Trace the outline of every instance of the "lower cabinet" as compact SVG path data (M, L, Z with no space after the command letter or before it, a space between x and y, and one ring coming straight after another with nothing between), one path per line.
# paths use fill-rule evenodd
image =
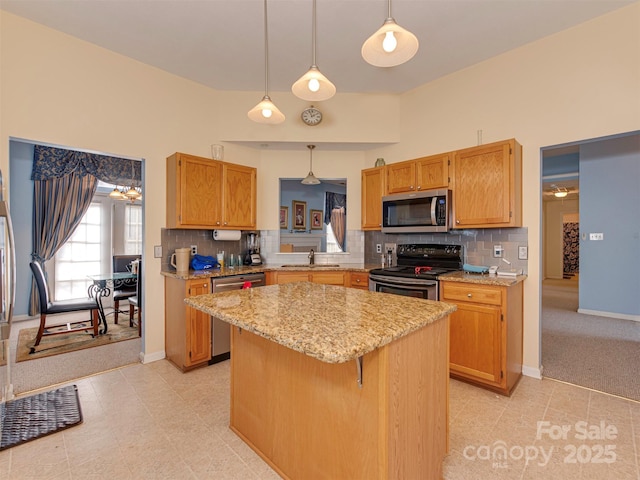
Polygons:
M368 273L364 272L354 272L345 270L339 271L319 271L300 270L296 271L275 271L267 272L267 285L288 283L292 282L309 281L316 283L350 287L368 289Z
M171 277L165 277L165 350L167 358L179 368L184 371L201 366L206 365L211 358L211 343L212 339L211 322L211 316L185 305L184 298L211 292L210 278L183 280Z
M441 281L440 301L457 304L457 310L450 315L450 376L493 390L508 396L521 376L522 368L523 290L523 282L508 286L481 285L477 284Z

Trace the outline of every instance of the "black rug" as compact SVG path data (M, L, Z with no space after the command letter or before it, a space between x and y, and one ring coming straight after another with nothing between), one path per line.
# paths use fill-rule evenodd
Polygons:
M71 385L54 390L12 400L0 405L0 451L76 425L82 422L82 417L76 385Z

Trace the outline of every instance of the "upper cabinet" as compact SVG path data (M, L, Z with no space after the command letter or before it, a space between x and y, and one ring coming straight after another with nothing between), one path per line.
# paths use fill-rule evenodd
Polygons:
M386 166L386 194L392 194L435 189L442 188L447 188L449 184L449 166L451 154L447 153L410 160L391 164Z
M516 141L512 139L460 150L455 152L451 166L451 186L453 198L453 228L475 228L518 227L522 226L522 146Z
M376 167L363 170L361 174L361 226L362 230L380 230L382 223L382 197L385 191L385 171L386 167Z
M181 153L176 153L167 158L167 228L218 229L256 229L256 169Z

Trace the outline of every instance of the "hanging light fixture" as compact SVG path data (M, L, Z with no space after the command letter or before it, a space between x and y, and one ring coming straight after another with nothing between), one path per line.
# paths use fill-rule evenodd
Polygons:
M264 0L264 29L265 61L265 94L261 101L252 109L247 114L250 119L255 122L274 125L282 123L285 119L284 115L275 105L271 100L268 94L268 33L267 10L267 0Z
M316 185L321 183L319 179L317 179L313 173L312 168L312 154L313 150L315 147L315 145L307 145L308 150L309 148L310 154L310 169L308 175L301 182L302 184L307 185Z
M391 13L391 0L388 0L388 17L380 28L364 42L361 52L362 56L367 63L379 67L390 67L399 65L408 61L414 56L418 49L419 43L417 37L412 33L397 24Z
M564 187L556 187L556 191L554 192L554 196L558 198L563 198L567 196L568 194L568 190Z
M312 27L312 64L309 70L292 85L292 93L296 96L304 100L311 101L321 101L329 99L335 95L336 91L334 84L330 81L321 73L316 64L316 0L313 0Z
M109 193L109 197L117 200L127 199L116 185L113 190Z

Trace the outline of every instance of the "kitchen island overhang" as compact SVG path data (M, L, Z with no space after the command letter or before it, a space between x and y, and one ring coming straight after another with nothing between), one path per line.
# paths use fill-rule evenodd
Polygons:
M208 294L185 299L188 305L235 325L232 331L231 370L231 412L230 427L284 478L442 478L442 460L447 450L448 410L448 318L456 306L444 303L306 282L300 282L218 294Z

